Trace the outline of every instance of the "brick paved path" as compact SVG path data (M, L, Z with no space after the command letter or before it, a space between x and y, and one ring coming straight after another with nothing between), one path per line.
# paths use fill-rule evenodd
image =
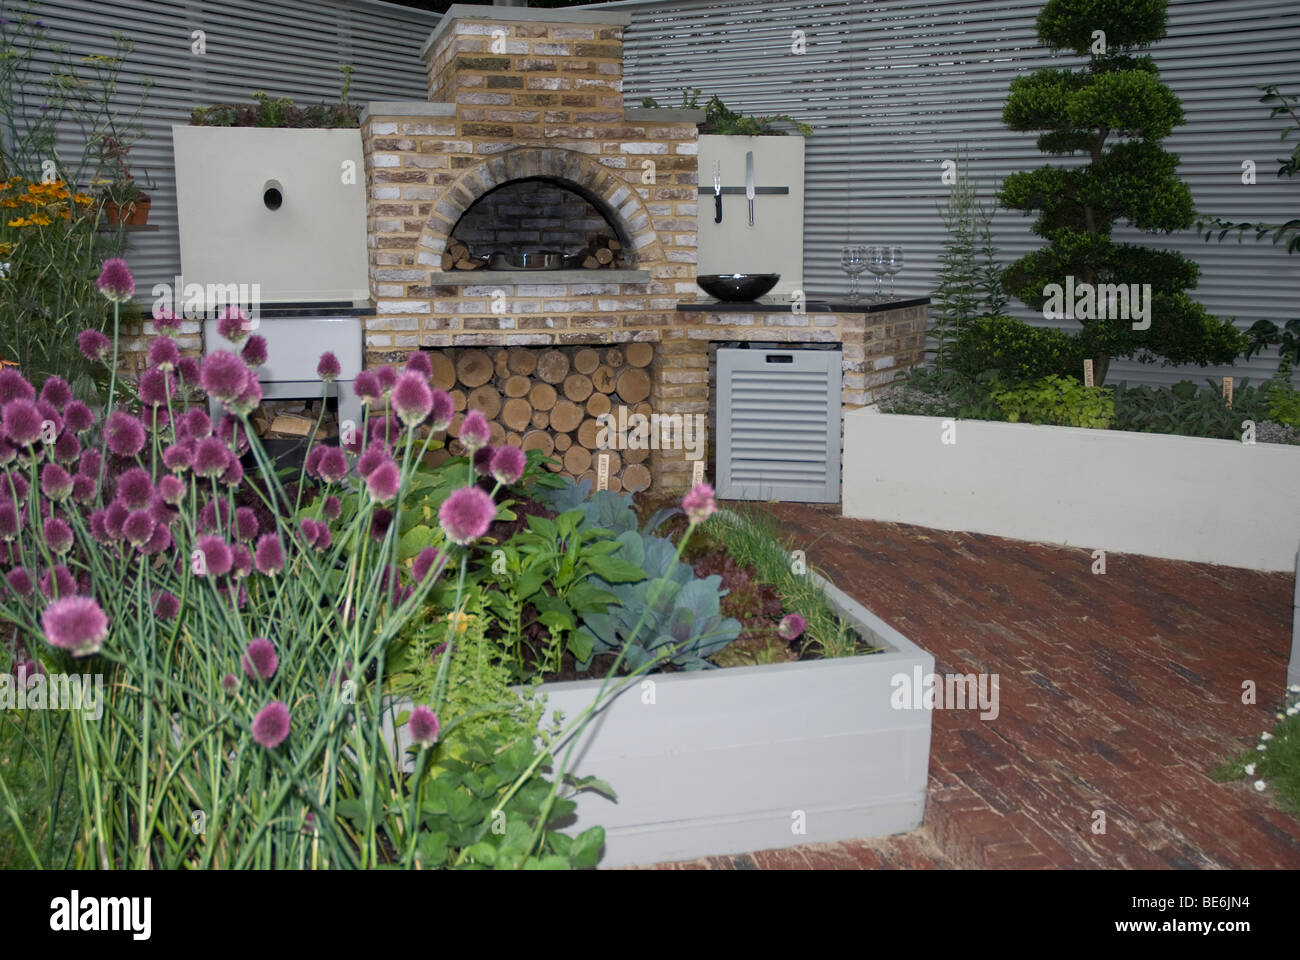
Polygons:
M1110 553L1105 575L1093 575L1091 551L893 524L844 520L835 509L779 503L771 508L816 568L936 657L936 673L994 672L1000 674L1000 715L982 722L977 711L935 711L926 825L914 835L821 845L664 866L688 868L943 867L1300 868L1300 825L1245 784L1218 784L1206 774L1270 727L1282 698L1291 636L1293 576ZM1259 704L1240 703L1244 680L1255 680ZM1105 812L1106 834L1092 834L1093 812Z

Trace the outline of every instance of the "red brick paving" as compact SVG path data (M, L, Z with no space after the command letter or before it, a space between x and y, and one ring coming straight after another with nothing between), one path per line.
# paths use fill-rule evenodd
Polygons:
M926 823L916 834L662 865L671 868L783 869L908 867L1021 868L1300 868L1300 832L1295 821L1244 784L1219 784L1206 774L1269 728L1282 700L1291 632L1294 581L1291 576L1109 553L1104 576L1092 574L1092 551L909 526L842 519L836 509L779 503L770 508L812 563L840 587L936 657L936 673L994 672L1000 675L1000 714L982 722L977 711L935 710ZM1255 680L1258 704L1240 703L1244 680ZM1092 833L1094 811L1105 812L1106 833Z

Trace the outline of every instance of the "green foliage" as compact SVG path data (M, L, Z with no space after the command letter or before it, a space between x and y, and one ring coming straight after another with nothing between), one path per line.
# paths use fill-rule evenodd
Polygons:
M1259 742L1267 749L1245 751L1212 772L1211 776L1222 782L1244 779L1250 782L1263 781L1265 793L1277 800L1282 807L1293 815L1300 816L1300 714L1289 712L1275 724L1270 739Z
M1222 385L1209 380L1201 388L1191 381L1181 381L1170 388L1130 387L1124 382L1115 385L1115 429L1223 439L1241 439L1243 420L1253 420L1257 425L1268 419L1265 391L1250 386L1244 378L1235 389L1232 408L1228 407L1222 395Z
M1114 398L1105 388L1084 386L1081 381L1068 377L1048 376L1039 380L994 392L991 397L1008 422L1022 422L1102 429L1109 427L1114 418Z
M811 126L786 114L778 114L753 117L743 115L728 108L718 96L714 95L704 106L706 116L701 128L701 133L723 135L766 136L785 136L788 132L775 124L783 123L791 125L805 138L812 136L813 130ZM700 87L692 90L683 90L681 109L699 109L698 99L701 92ZM646 97L641 100L642 107L657 108L661 106L654 98Z
M622 549L614 556L645 572L645 578L636 582L612 583L596 576L595 584L614 593L618 601L605 614L589 614L574 639L573 652L583 666L597 653L624 651L628 666L637 670L665 660L688 670L714 667L707 659L740 635L741 623L720 615L720 575L697 579L690 566L677 560L677 552L671 541L629 530L617 537Z
M353 69L350 65L342 65L339 70L344 76L339 103L317 104L302 107L296 106L288 97L273 98L261 90L252 92L254 105L225 103L193 108L190 125L283 128L354 128L360 125L360 108L349 103L348 97Z
M1058 329L1046 327L1036 327L1007 315L982 316L966 324L959 333L954 347L952 361L956 370L968 377L974 377L985 371L993 371L1003 380L1013 383L1054 375L1068 375L1081 371L1085 353L1077 339Z
M1268 419L1289 427L1300 428L1300 392L1291 385L1291 363L1285 357L1279 366L1278 370L1267 386Z
M1159 357L1170 363L1229 363L1245 348L1246 340L1230 321L1215 319L1185 292L1197 282L1197 266L1179 254L1112 242L1111 229L1120 222L1147 232L1166 233L1190 227L1196 217L1189 188L1176 176L1177 156L1162 149L1160 141L1185 119L1179 100L1161 81L1152 58L1130 53L1164 36L1165 0L1049 0L1038 17L1039 37L1049 47L1091 54L1093 30L1104 30L1106 47L1084 70L1041 69L1012 81L1002 120L1011 130L1039 131L1038 149L1052 155L1085 155L1086 164L1068 169L1048 166L1007 176L998 197L1003 206L1040 213L1030 229L1049 243L1008 266L1003 276L1007 289L1034 310L1042 309L1050 283L1064 286L1069 275L1079 284L1151 284L1151 327L1136 332L1127 318L1081 318L1080 344L1094 358L1097 383L1103 382L1111 357Z
M1280 358L1289 362L1292 367L1300 366L1300 318L1287 321L1281 329L1273 321L1263 320L1257 321L1247 332L1250 342L1245 354L1247 359L1267 348L1275 345L1279 347Z

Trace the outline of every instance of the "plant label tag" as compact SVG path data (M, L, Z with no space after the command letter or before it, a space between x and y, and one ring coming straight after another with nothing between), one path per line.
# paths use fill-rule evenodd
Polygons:
M1233 398L1233 384L1234 378L1226 375L1223 379L1223 397L1229 410L1232 406Z
M609 453L599 453L598 458L597 483L597 490L604 490L608 489L609 472Z
M692 486L697 486L704 482L704 462L702 458L693 462L693 467Z
M1093 359L1084 359L1084 385L1087 387L1094 387Z

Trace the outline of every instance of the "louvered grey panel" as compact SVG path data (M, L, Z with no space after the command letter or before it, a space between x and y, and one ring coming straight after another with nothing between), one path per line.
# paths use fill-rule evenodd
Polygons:
M718 494L724 499L769 500L830 503L838 502L841 443L841 352L828 350L722 348L717 351L716 380L716 474Z
M908 261L897 282L902 291L932 290L945 231L937 211L947 192L940 180L941 162L968 146L971 172L987 198L1006 174L1052 162L1034 148L1034 136L1007 130L999 121L1011 78L1045 65L1080 66L1082 58L1055 55L1038 45L1032 24L1044 0L841 0L771 3L764 0L641 2L601 4L632 13L627 37L624 92L630 106L649 96L676 107L683 88L699 87L745 113L788 113L816 127L807 145L804 276L810 296L846 291L847 279L838 269L838 247L847 241L901 243ZM1272 83L1300 95L1300 4L1292 0L1171 0L1167 37L1151 49L1165 81L1182 99L1188 120L1167 139L1201 210L1235 220L1286 220L1300 212L1300 181L1275 178L1281 120L1270 120L1256 87ZM1179 250L1202 265L1201 284L1193 293L1213 314L1235 317L1242 328L1261 318L1280 322L1299 314L1300 260L1266 242L1207 244L1190 231L1158 239L1124 227L1116 238ZM1164 367L1117 361L1110 379L1165 383L1208 376L1266 377L1277 367L1274 353L1231 368ZM1042 245L1028 230L1032 218L1001 210L993 223L1003 263ZM1258 183L1241 185L1241 160L1257 162ZM805 30L807 53L791 53L791 31ZM1047 322L1013 300L1015 315L1040 325Z
M158 232L129 232L127 257L136 275L137 295L146 298L154 283L169 282L180 272L171 125L188 122L192 108L219 102L252 102L251 92L259 89L274 97L287 96L299 105L337 101L342 79L340 64L354 66L350 95L351 101L427 99L427 79L417 51L440 18L430 12L369 0L43 0L37 11L55 41L65 43L75 57L112 52L112 32L119 29L137 43L123 73L117 102L127 111L134 108L146 78L154 80L142 120L144 135L132 151L132 168L138 179L146 172L155 183L150 219ZM59 143L62 156L79 156L82 150L74 131L67 131ZM205 31L206 55L191 54L191 31ZM23 4L0 0L0 16L13 17Z

